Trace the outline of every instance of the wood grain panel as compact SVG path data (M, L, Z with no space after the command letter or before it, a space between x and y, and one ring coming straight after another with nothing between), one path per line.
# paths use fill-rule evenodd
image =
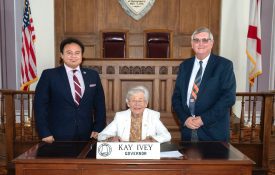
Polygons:
M71 36L81 39L81 41L87 41L84 46L89 47L92 45L93 49L90 49L86 55L87 59L102 58L101 53L102 47L100 39L101 39L101 31L107 30L112 31L123 30L128 31L128 37L129 43L126 48L129 59L136 58L144 58L144 50L145 46L143 40L144 31L149 30L170 30L173 34L173 43L171 51L172 56L171 57L175 59L188 57L192 56L192 51L190 48L190 37L192 33L197 27L204 26L209 27L213 33L215 38L214 53L218 53L219 49L220 22L221 6L221 0L156 0L151 9L144 17L139 20L135 20L126 13L117 0L81 0L77 1L71 0L55 0L55 17L56 58L56 63L58 66L59 50L58 51L59 45L62 39Z
M96 11L96 0L77 0L79 1L71 0L65 0L64 13L64 23L65 33L88 33L95 32L96 26Z
M117 59L89 59L84 61L85 66L96 70L99 72L105 94L107 113L107 123L113 120L113 118L116 112L127 109L125 100L127 91L134 86L142 85L148 88L150 95L149 103L148 107L161 113L161 119L171 133L174 140L180 140L179 133L178 120L172 112L171 105L171 99L176 78L178 67L182 60L175 60L145 59L127 59L123 60Z
M94 58L96 53L96 48L95 47L97 46L93 45L90 45L92 46L85 46L85 51L83 55L84 58Z
M145 22L143 27L146 29L147 28L155 28L156 26L161 29L164 28L164 29L168 27L167 24L168 19L167 10L167 0L166 2L162 0L157 0L159 1L155 1L154 5L151 9L146 15Z
M211 0L202 0L204 1L198 0L183 0L181 1L180 2L180 32L191 35L195 29L201 26L205 26L208 27L209 25L210 11L212 10L210 4L211 6Z
M130 47L129 49L130 53L129 58L134 58L132 59L139 58L144 58L144 49L143 45L141 46L128 46Z
M131 33L127 36L129 37L128 41L129 39L129 46L143 46L144 41L144 37L143 33Z
M167 90L166 86L166 82L165 80L161 80L159 86L159 93L157 97L158 101L156 102L158 105L159 111L166 111L166 100L168 100L164 97L167 95L160 95L162 94L166 94Z
M105 91L106 103L105 101L106 105L106 110L109 111L114 111L113 99L115 99L114 96L115 92L114 91L114 81L112 80L108 80L108 84L106 86L106 93Z

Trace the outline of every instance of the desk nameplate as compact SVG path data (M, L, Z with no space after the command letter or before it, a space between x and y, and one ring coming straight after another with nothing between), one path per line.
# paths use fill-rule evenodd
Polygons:
M154 142L97 142L96 158L99 159L160 159L160 143Z

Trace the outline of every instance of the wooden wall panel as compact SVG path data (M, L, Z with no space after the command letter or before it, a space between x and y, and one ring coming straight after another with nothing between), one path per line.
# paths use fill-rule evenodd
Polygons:
M190 37L192 33L197 27L204 26L209 27L213 33L215 38L214 53L218 53L219 49L220 20L221 0L156 0L152 8L144 17L139 20L135 20L126 13L117 0L81 0L77 1L71 0L55 0L55 16L56 48L60 47L59 44L63 38L71 36L76 37L85 42L88 46L89 53L86 54L87 59L101 58L101 35L100 31L108 30L111 31L128 31L128 39L129 43L127 47L128 58L144 58L144 31L149 30L170 30L173 34L173 39L172 58L179 59L183 59L192 56L192 50L190 46ZM59 50L57 48L56 55L59 58ZM56 61L57 65L59 59Z
M106 105L107 111L107 122L112 121L115 114L115 112L123 110L127 108L125 100L127 91L134 86L142 85L148 88L150 95L149 103L148 107L155 110L159 111L161 114L161 119L167 127L172 134L174 139L179 139L177 132L179 132L177 120L172 112L171 107L171 101L172 93L174 86L176 78L178 67L182 61L178 59L169 60L151 59L131 59L127 61L123 61L119 59L89 59L84 62L85 65L91 65L87 67L97 70L100 74L101 79L103 87L105 94Z
M64 25L65 33L76 33L74 34L83 33L88 33L95 32L96 28L96 13L97 15L96 6L96 0L64 0L65 5L64 8Z
M129 58L143 58L144 52L143 53L144 41L144 37L143 33L130 33L128 36L128 40L129 54Z
M145 21L143 25L143 29L148 29L157 28L155 27L162 29L168 29L168 19L169 15L167 15L168 10L168 6L167 1L159 0L160 1L155 1L154 5L145 17L144 20ZM173 27L172 25L171 27Z
M119 26L119 28L121 28L125 22L125 16L123 13L123 11L118 1L114 0L103 0L101 1L102 5L102 9L100 9L102 14L102 16L101 20L97 21L99 22L99 28L106 29L115 28ZM97 11L99 13L100 13L98 9Z
M201 26L209 26L209 17L210 19L209 13L210 15L209 11L211 11L211 0L183 0L185 1L180 1L180 32L186 34L191 35L195 29Z
M86 58L94 58L95 56L96 51L95 50L95 46L93 45L91 46L85 46L85 51L83 57Z
M166 94L167 90L166 82L165 80L161 80L160 82L159 89L159 93L157 97L158 97L157 100L157 102L156 102L158 105L159 111L166 111L167 109L166 110L166 105L167 99L164 97L168 96ZM166 95L162 95L163 94L164 94Z

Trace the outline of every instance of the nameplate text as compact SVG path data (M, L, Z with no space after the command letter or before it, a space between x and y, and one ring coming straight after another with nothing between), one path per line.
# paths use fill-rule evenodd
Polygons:
M160 143L156 142L97 142L96 158L99 159L160 159Z

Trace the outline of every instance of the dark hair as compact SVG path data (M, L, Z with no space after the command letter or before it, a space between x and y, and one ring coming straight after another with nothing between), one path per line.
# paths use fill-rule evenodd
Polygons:
M64 49L65 45L69 44L74 43L80 46L80 47L83 55L84 51L84 46L82 42L75 38L70 37L65 39L61 42L60 47L60 52L63 54Z

